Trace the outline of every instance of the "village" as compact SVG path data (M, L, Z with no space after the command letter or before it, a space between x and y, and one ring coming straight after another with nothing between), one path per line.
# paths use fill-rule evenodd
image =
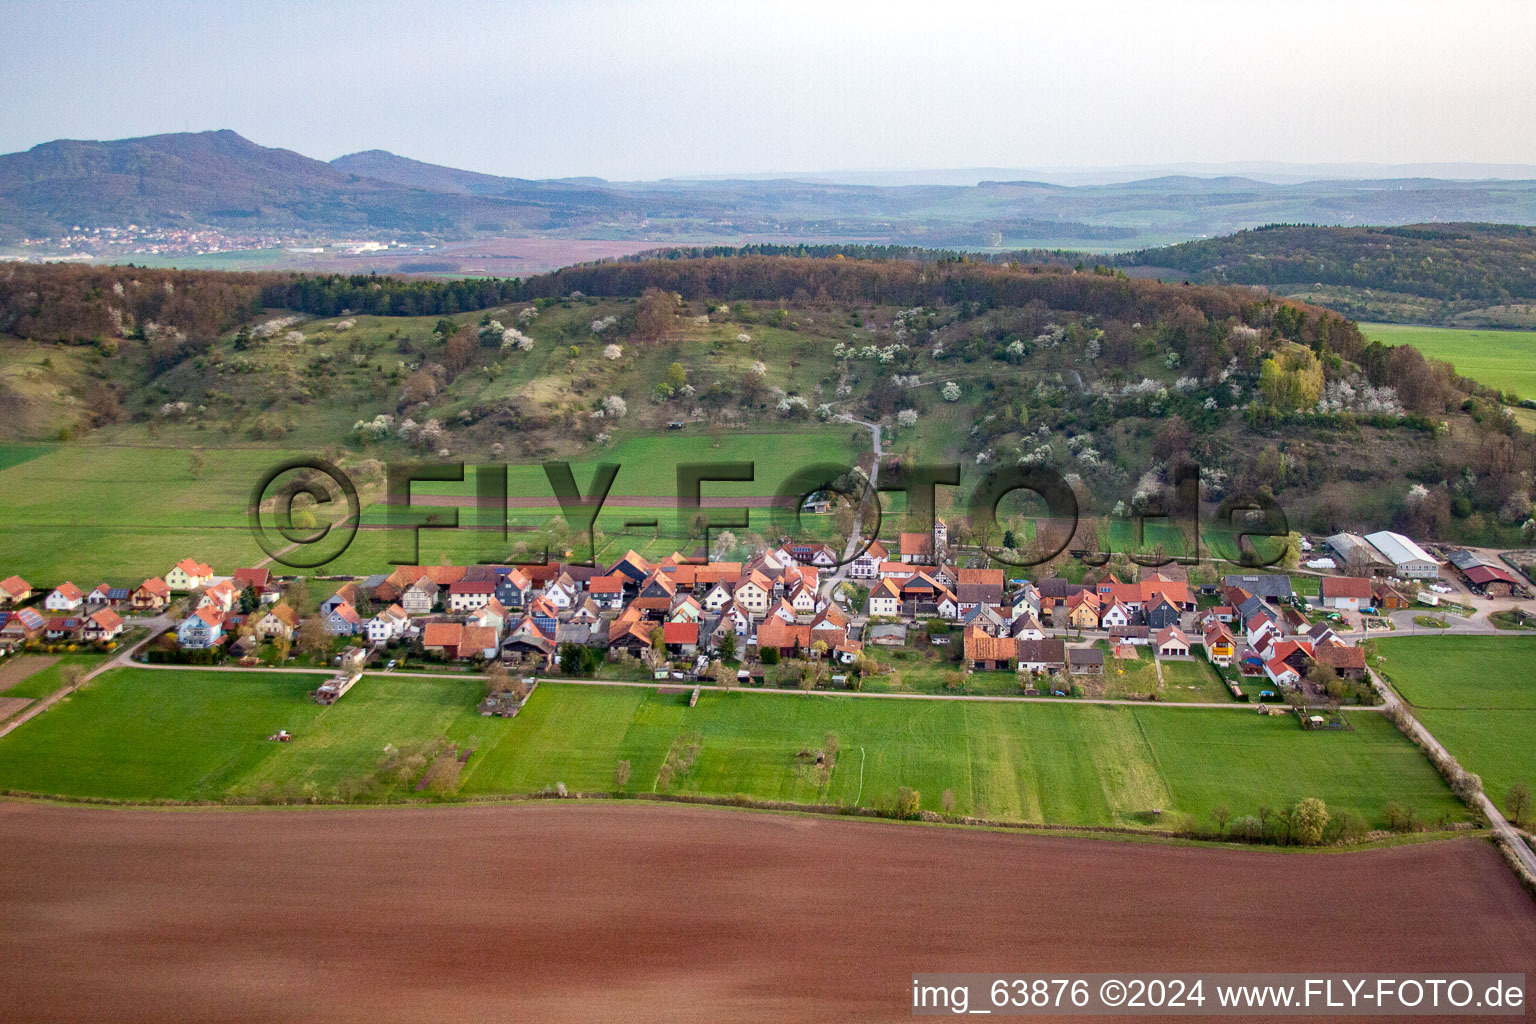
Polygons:
M894 550L875 539L844 564L829 545L786 542L741 562L709 562L675 553L654 563L631 551L612 565L402 565L387 573L329 581L335 588L311 606L309 587L323 582L246 567L224 574L190 556L137 586L99 585L88 591L70 581L39 589L17 575L0 581L0 654L30 650L116 649L126 638L152 637L135 655L145 662L256 667L291 664L339 670L314 696L327 704L340 698L364 670L485 670L499 682L489 687L487 713L513 713L539 675L854 690L908 658L944 672L945 691L964 690L967 677L1016 673L1017 692L1025 696L1169 698L1159 683L1181 663L1203 663L1229 699L1301 707L1376 702L1360 639L1398 628L1450 629L1445 613L1473 615L1463 600L1530 597L1523 577L1470 550L1449 549L1443 563L1407 537L1392 532L1301 540L1309 573L1237 572L1197 585L1177 561L1160 567L1090 571L1079 584L1055 575L1010 579L1003 568L965 568L941 518L930 532L902 533ZM1115 688L1106 681L1128 674L1147 685Z

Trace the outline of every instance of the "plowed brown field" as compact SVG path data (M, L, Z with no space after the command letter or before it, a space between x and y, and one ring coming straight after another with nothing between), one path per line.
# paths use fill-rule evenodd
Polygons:
M1313 856L945 830L878 823L647 805L564 805L372 810L158 812L0 804L0 1019L36 1021L268 1021L891 1020L907 1018L912 971L1393 970L1529 971L1536 963L1536 909L1489 845L1469 840L1351 854Z

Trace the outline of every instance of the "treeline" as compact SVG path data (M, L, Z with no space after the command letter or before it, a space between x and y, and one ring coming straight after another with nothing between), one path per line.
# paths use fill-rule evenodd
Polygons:
M1084 273L1065 266L972 261L960 253L923 261L901 258L902 247L873 247L880 259L850 259L842 247L786 246L783 254L722 249L714 256L678 256L585 264L526 279L408 279L384 276L155 270L126 266L9 265L0 271L0 332L46 341L79 342L105 338L140 338L160 344L170 358L188 343L206 342L257 317L265 307L324 317L357 314L388 316L448 316L536 298L560 298L578 292L596 296L637 297L651 287L678 293L691 300L776 302L801 307L817 304L926 306L962 305L969 313L1001 308L1033 306L1129 324L1168 322L1180 349L1193 354L1219 342L1226 323L1241 322L1352 361L1360 361L1367 345L1354 324L1321 308L1229 286L1174 285L1112 273L1101 267ZM829 252L829 256L798 255L798 251ZM1227 352L1211 350L1210 359L1226 358Z
M743 255L733 259L686 257L635 262L617 261L570 267L527 280L528 297L563 296L575 291L604 296L638 296L650 287L676 292L688 300L773 301L802 307L812 304L934 306L968 303L980 310L1033 305L1128 323L1172 321L1191 336L1228 321L1275 328L1282 336L1355 360L1366 348L1356 325L1320 308L1228 286L1172 285L1103 272L1078 273L1060 266L1011 266L955 261L924 263L900 260L869 261L788 256Z
M1473 301L1491 305L1536 301L1536 227L1490 224L1434 224L1399 227L1325 227L1302 225L1274 225L1220 237L1128 253L1115 258L1116 265L1170 267L1213 283L1268 285L1323 284L1407 294L1448 302Z
M449 316L523 299L528 291L519 279L432 280L360 275L305 275L294 273L237 273L131 267L16 263L0 266L0 332L43 341L77 343L106 338L181 339L206 342L259 316L264 308L279 308L326 318L352 313L386 316Z
M652 260L667 260L761 256L831 259L843 258L879 262L898 260L926 263L948 262L1005 264L1010 263L1034 263L1069 267L1081 262L1082 254L1069 250L1030 249L999 253L981 253L964 250L889 244L778 244L758 243L741 246L706 246L657 248L630 255L597 262L618 262L637 263Z
M261 283L257 275L112 266L0 264L0 332L43 341L78 342L117 337L150 337L161 332L208 339L251 319L261 311Z
M524 299L528 293L521 279L407 279L374 275L289 275L263 283L260 304L325 317L339 316L345 313L387 316L444 316L479 310Z

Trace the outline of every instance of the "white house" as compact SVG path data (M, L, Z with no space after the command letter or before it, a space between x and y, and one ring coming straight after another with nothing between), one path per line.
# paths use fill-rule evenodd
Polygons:
M447 609L454 612L467 612L483 607L494 598L496 587L492 581L471 581L461 580L448 585Z
M869 614L874 617L897 617L900 612L901 598L899 588L892 579L884 579L870 592L869 601Z
M1135 616L1131 609L1125 604L1119 601L1115 601L1102 614L1100 618L1100 624L1105 629L1117 628L1131 625Z
M848 574L851 578L862 579L873 579L880 576L880 564L888 558L888 549L877 540L872 542L868 548L857 556L849 563Z
M369 619L366 625L366 635L371 644L382 644L403 635L409 623L409 618L400 604L394 604Z
M79 610L82 606L84 599L84 595L77 586L70 582L64 582L48 594L44 603L47 610L54 612L71 612Z

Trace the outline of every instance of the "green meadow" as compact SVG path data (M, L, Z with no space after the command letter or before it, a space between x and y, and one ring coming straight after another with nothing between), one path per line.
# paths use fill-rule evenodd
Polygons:
M344 784L370 776L388 749L408 750L446 741L472 752L460 778L461 795L517 795L563 784L575 791L611 791L618 761L631 763L630 792L658 790L805 803L839 802L869 807L891 800L902 785L921 791L923 807L938 810L948 789L959 812L1022 822L1146 826L1175 811L1204 816L1219 805L1241 815L1310 795L1379 825L1391 800L1412 807L1426 821L1465 815L1425 759L1376 713L1354 713L1351 731L1306 733L1289 718L1217 710L884 699L740 692L702 694L697 706L647 688L541 684L520 716L511 720L482 718L473 711L480 681L367 676L336 705L324 709L306 699L319 677L294 674L125 669L112 671L0 742L0 790L137 800L221 800L300 791L331 799ZM667 788L659 780L664 761L696 738L697 755ZM805 755L823 748L828 732L835 732L840 750L828 772ZM284 727L296 736L291 744L270 743L265 737Z
M0 693L0 697L40 699L51 694L64 684L63 673L66 666L75 665L88 671L94 668L110 655L90 653L68 653L59 656L51 663L32 672ZM25 666L28 655L8 657L7 662L19 661ZM41 665L47 658L36 658L35 663Z
M1483 778L1485 792L1499 804L1512 784L1521 783L1536 788L1536 636L1487 637L1449 636L1396 638L1376 641L1377 650L1384 660L1380 666L1400 694L1414 706L1414 714L1463 765Z
M1361 323L1361 329L1369 339L1391 345L1410 344L1427 356L1452 363L1460 374L1492 388L1524 398L1536 398L1536 331L1500 330L1478 330L1395 324Z

